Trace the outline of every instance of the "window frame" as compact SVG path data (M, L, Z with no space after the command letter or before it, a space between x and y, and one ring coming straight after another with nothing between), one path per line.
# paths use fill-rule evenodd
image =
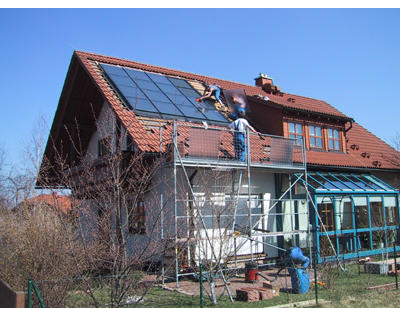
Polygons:
M326 146L328 151L342 151L341 140L340 129L331 127L327 127L326 129L327 139L327 146ZM333 142L333 148L330 148L330 143L331 139ZM335 132L336 130L338 134L338 138L335 138ZM332 137L329 136L329 131L331 130L332 132ZM336 141L338 145L338 149L335 148L335 147Z
M145 203L143 198L139 198L136 203L137 204L130 209L128 210L131 211L127 214L128 220L128 231L130 234L141 235L146 235L146 214Z
M321 150L325 149L324 142L323 132L324 128L322 126L310 124L309 126L308 124L309 138L309 144L310 148L315 149L321 149ZM321 147L317 146L317 141L319 138L321 142ZM320 130L320 135L319 137L316 133L316 129L319 128ZM314 128L314 135L311 135L311 128ZM312 145L312 139L315 139L315 146Z
M295 140L295 145L298 146L302 146L305 138L304 124L299 122L292 121L288 121L288 137ZM300 134L297 133L297 125L300 125L302 133ZM294 124L294 133L290 131L290 124ZM296 136L293 138L290 136L292 135ZM301 138L301 143L299 143L299 141ZM300 139L299 137L300 135Z

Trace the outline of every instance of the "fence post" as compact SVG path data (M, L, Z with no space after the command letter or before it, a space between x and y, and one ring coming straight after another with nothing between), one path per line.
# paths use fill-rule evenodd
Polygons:
M41 307L45 309L45 305L42 299L38 288L36 284L33 280L29 278L28 281L28 308L31 308L32 306L32 287L35 292L36 296L37 296Z
M315 291L315 295L316 305L318 305L318 285L317 268L317 226L315 229L315 233L314 254L313 263L314 273Z
M395 277L396 289L398 289L398 277L397 262L397 258L396 245L398 240L397 235L397 231L395 234L395 238L393 247L394 257L394 265Z
M32 280L30 279L28 279L28 308L31 308L32 306L31 298L32 294L31 296L32 292Z
M203 285L202 268L202 263L200 263L199 266L199 274L200 280L199 278L200 286L200 307L202 308L204 307L203 302Z

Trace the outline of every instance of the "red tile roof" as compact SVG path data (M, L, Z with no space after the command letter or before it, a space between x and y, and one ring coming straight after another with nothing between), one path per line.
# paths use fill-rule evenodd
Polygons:
M67 215L71 214L72 208L72 202L70 197L68 196L61 195L55 194L43 194L41 195L35 196L23 202L26 205L36 205L42 203L43 203L49 206L55 210L60 211L63 213Z
M269 94L263 91L261 87L247 85L239 83L181 71L151 65L90 53L76 51L75 54L112 107L141 150L154 152L159 151L159 130L148 131L134 113L124 108L121 101L104 78L96 62L100 62L139 69L146 71L159 73L207 83L216 83L224 89L244 89L247 95L259 95L266 96L273 102L280 105L284 108L295 109L320 113L349 119L351 119L327 103L323 101L287 93L280 95ZM394 169L400 168L390 163L387 158L399 153L393 148L358 124L354 122L352 129L347 133L348 139L348 154L342 153L307 151L307 164L363 168ZM168 123L163 130L163 138L172 137L172 125ZM361 156L363 152L370 153L365 157ZM290 98L296 101L287 100ZM165 143L163 149L165 150Z

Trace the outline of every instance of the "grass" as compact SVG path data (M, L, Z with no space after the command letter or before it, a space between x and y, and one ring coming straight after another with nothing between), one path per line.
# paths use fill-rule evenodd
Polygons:
M335 268L327 268L327 270L321 270L322 280L329 284L329 288L320 286L318 288L319 299L325 302L318 307L328 308L337 307L351 307L355 308L360 307L399 307L400 290L367 290L366 287L377 285L391 283L395 282L394 277L381 275L358 273L358 267L355 265L348 265L345 272L339 271ZM152 288L147 294L144 301L136 306L140 308L188 308L192 307L199 308L199 296L190 296L157 288ZM237 301L232 304L227 296L219 298L217 307L222 308L257 308L274 306L310 300L315 302L315 295L314 286L311 286L309 293L305 294L293 294L281 292L279 296L269 300L250 303ZM75 294L70 296L68 302L68 306L73 307L89 307L87 302L90 298L86 295L82 295ZM107 292L104 288L95 292L96 297L102 302L106 302L107 298ZM204 307L214 307L206 294L204 297Z

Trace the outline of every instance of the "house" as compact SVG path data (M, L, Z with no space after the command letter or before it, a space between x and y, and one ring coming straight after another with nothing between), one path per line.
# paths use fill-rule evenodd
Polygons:
M14 210L29 210L34 211L37 207L45 210L50 211L61 214L67 218L72 218L77 217L73 210L71 198L66 195L60 195L55 192L51 194L43 194L32 197L22 202L15 207Z
M235 263L244 260L266 260L278 257L280 252L292 245L298 245L311 255L314 248L319 261L328 258L345 259L381 253L383 248L393 252L398 223L398 187L400 183L400 166L395 163L398 152L359 124L326 102L284 92L266 74L259 74L253 86L181 71L90 53L75 51L70 64L45 151L45 160L50 168L42 167L41 174L50 181L38 180L38 187L62 186L56 162L60 158L73 170L78 170L82 164L98 164L108 153L107 144L115 149L115 143L121 141L125 153L143 153L150 157L164 156L166 160L154 176L160 179L147 193L134 201L134 213L122 215L121 220L132 254L149 239L168 240L171 248L159 258L175 263L175 277L179 276L184 265L191 265L203 259L215 259L215 254L224 248L227 258L234 258ZM245 163L236 159L232 135L228 128L230 107L228 94L233 91L243 91L249 105L248 120L264 136L248 133L246 137L247 157ZM204 91L206 84L214 83L221 87L225 97L223 105L209 101L199 104L196 100ZM226 228L224 237L213 235L218 224ZM77 171L74 176L84 182L82 174ZM182 251L180 257L173 258L179 247ZM154 205L155 195L159 196L158 207ZM82 148L82 153L77 153L76 147ZM230 240L226 244L222 241L225 237Z

